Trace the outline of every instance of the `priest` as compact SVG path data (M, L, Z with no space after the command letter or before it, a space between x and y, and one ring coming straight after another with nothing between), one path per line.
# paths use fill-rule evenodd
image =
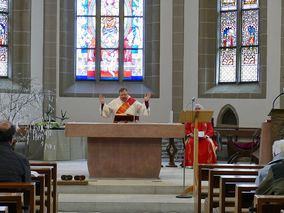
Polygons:
M105 99L100 93L99 98L101 104L101 108L100 109L102 118L103 117L109 117L113 115L114 115L114 122L126 122L139 120L139 116L149 116L150 110L149 105L149 101L152 93L148 92L144 97L144 102L143 104L139 102L135 99L130 96L126 88L121 88L119 91L119 97L113 100L108 104L105 103Z

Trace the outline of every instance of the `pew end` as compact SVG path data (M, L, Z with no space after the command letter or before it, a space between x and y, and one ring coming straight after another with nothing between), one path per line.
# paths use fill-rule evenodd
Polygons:
M30 211L28 212L33 213L35 213L35 200L36 184L33 182L0 182L0 192L23 192L24 194L24 205L30 206L29 207Z
M254 203L256 207L257 211L257 213L274 212L280 212L284 207L284 195L254 195Z

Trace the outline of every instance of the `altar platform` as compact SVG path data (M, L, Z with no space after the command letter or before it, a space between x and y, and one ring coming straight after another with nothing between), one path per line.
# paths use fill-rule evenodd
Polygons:
M194 212L194 207L193 198L187 199L176 198L176 195L183 193L183 168L179 167L173 168L162 166L159 178L149 179L141 179L137 178L133 179L121 178L90 178L88 173L87 160L64 161L57 161L58 167L58 180L60 180L61 175L85 175L89 185L58 185L58 212L79 212L114 213L173 213ZM185 168L185 186L192 185L193 179L193 169ZM165 165L169 162L162 162Z

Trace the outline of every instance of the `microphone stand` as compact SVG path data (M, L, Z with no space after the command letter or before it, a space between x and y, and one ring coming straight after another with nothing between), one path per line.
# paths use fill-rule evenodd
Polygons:
M273 101L272 105L272 109L274 109L274 105L276 100L281 96L284 94L284 92L280 93Z
M176 198L192 198L192 196L188 194L184 193L185 189L186 189L185 186L185 167L186 169L185 162L185 151L186 143L185 145L186 139L186 109L185 107L184 114L184 128L185 134L183 142L184 144L184 150L183 165L183 193L179 195L176 196ZM195 98L193 98L191 103L192 107L192 112L193 110L193 104L195 100Z

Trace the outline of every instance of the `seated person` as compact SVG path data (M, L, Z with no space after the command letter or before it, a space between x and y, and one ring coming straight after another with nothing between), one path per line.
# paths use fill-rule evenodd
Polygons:
M28 160L22 155L12 150L11 144L13 144L13 135L14 135L16 131L15 126L8 122L0 122L0 177L0 182L31 182L31 175L30 166Z
M283 158L284 150L283 148L284 140L278 140L280 141L275 141L273 145L273 155L275 155L272 161L267 164L263 169L259 170L259 174L257 179L256 180L256 184L259 184L257 189L256 190L255 194L262 195L284 195L284 160ZM258 212L253 201L253 205L249 208L251 213L252 212Z
M256 179L255 184L258 185L265 179L271 166L282 162L284 159L284 139L280 140L278 140L273 143L272 150L273 160L268 163L264 168L260 169L258 173L258 177Z
M30 166L28 160L24 156L20 154L15 152L12 148L13 141L13 137L16 131L15 126L8 122L0 122L0 178L0 182L31 182L31 175ZM29 212L29 206L23 206L24 213ZM6 204L11 208L11 212L15 211L14 206L10 206L10 204Z
M282 159L276 163L272 164L269 169L267 175L264 180L260 183L256 191L256 194L265 195L284 195L284 160Z
M129 96L128 92L126 88L121 88L119 91L119 97L113 100L108 104L105 103L105 98L101 95L99 95L99 99L101 104L101 116L104 117L109 117L114 114L114 122L125 121L125 122L139 120L139 116L148 116L150 112L149 105L149 101L151 96L150 92L145 95L144 98L145 103L143 104L139 102L135 99Z
M199 138L198 149L198 163L209 164L217 163L216 157L216 153L218 146L217 142L215 142L212 138L214 134L214 130L210 121L207 123L198 123ZM194 154L194 132L195 124L190 122L186 124L186 129L185 131L188 137L185 144L185 166L193 166ZM203 110L203 106L199 104L196 104L194 108L196 110Z

